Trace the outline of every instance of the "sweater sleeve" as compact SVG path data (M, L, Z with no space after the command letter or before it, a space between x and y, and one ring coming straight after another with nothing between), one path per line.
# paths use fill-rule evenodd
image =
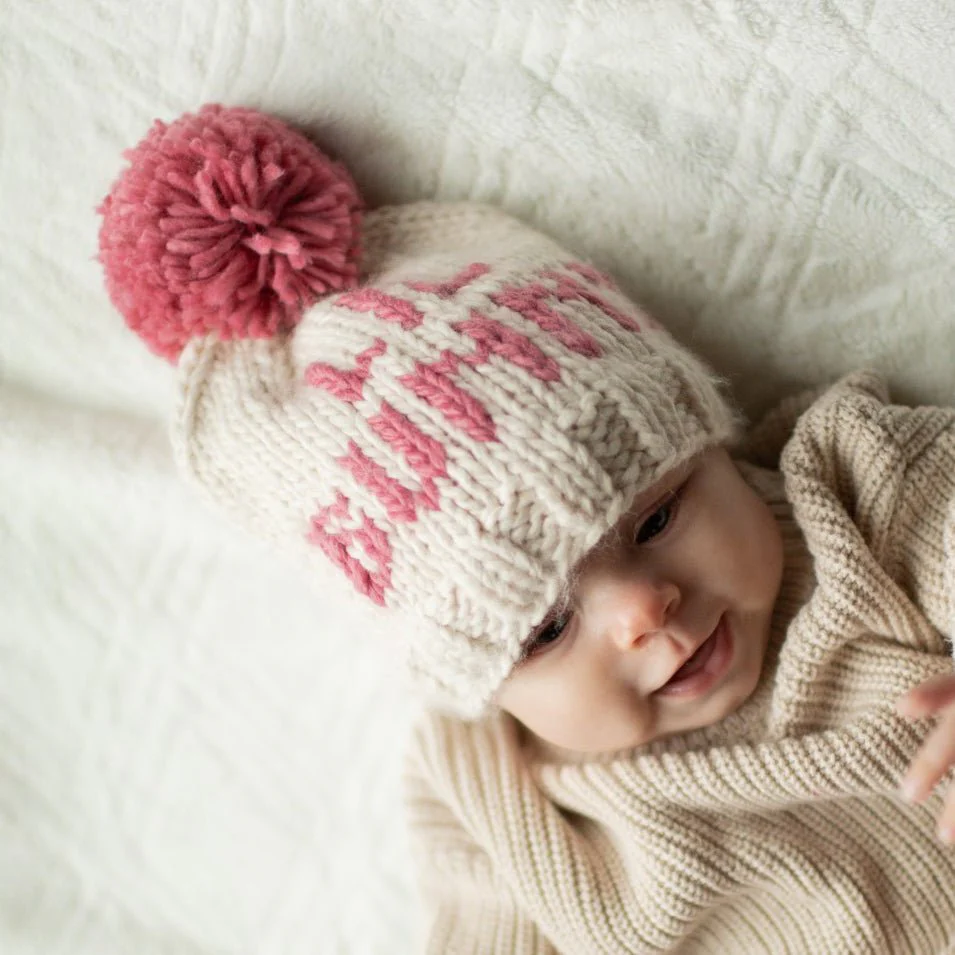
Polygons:
M838 492L876 558L919 608L934 628L945 636L951 649L955 628L955 409L930 406L908 407L891 403L886 383L878 372L866 369L847 376L830 388L800 421L796 430L809 438L808 444L823 450L817 466L828 469L827 480ZM796 452L787 446L784 457Z
M422 951L430 955L557 955L557 951L526 914L520 910L507 887L496 877L491 860L469 834L439 793L431 762L440 757L434 734L422 725L414 735L405 766L405 795L409 828L426 914Z

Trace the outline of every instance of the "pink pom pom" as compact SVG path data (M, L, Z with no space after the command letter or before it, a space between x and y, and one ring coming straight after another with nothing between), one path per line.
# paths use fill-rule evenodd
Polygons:
M354 284L357 280L361 201L354 183L343 166L330 160L312 143L280 121L255 110L210 104L167 125L157 120L143 141L123 155L131 161L97 211L104 217L98 238L108 294L127 322L155 352L175 361L191 337L213 333L224 339L272 336L295 326L304 308L322 296Z

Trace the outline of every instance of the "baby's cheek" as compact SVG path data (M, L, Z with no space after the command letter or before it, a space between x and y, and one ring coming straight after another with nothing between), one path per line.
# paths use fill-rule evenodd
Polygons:
M712 511L713 519L709 534L715 556L711 566L717 568L727 592L736 594L761 605L764 593L778 574L777 566L781 561L782 544L773 516L767 507L749 488L742 486L738 495L733 498L731 506Z
M583 686L577 685L558 694L550 696L538 715L541 729L535 731L539 736L557 745L580 752L596 753L640 745L650 738L652 731L649 704L633 690L594 685Z
M533 705L527 717L529 728L542 738L556 745L574 749L589 749L598 733L599 727L606 715L601 709L598 695L579 679L567 679L560 681L549 681L535 693Z
M548 742L563 745L557 738L566 735L568 719L567 708L559 705L552 680L541 680L525 673L519 673L511 676L498 695L498 705L521 723L535 735Z

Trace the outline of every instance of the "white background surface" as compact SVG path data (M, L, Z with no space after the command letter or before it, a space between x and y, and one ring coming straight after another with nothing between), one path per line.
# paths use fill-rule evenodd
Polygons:
M847 0L816 4L778 0L667 1L217 0L0 0L0 951L7 955L195 953L392 953L412 950L416 908L398 798L401 749L410 715L394 660L400 634L371 636L348 591L318 592L210 512L176 479L164 436L174 371L149 354L109 307L96 260L97 204L120 169L120 154L150 127L209 101L257 106L298 124L349 164L370 202L469 197L502 205L606 269L732 379L752 415L794 387L825 381L867 361L882 367L904 401L955 402L955 268L955 2Z

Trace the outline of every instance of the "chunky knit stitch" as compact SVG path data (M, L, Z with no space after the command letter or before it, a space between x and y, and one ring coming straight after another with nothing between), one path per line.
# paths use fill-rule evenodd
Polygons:
M557 751L533 740L503 713L472 724L432 714L419 727L408 763L409 811L431 917L426 950L435 953L678 953L899 955L944 953L955 936L955 852L934 837L940 795L914 806L901 801L896 787L930 726L897 717L893 705L908 687L951 668L952 575L944 549L952 532L955 491L955 410L893 406L878 374L860 371L823 392L791 427L809 398L789 403L754 431L742 472L772 508L784 536L785 570L763 674L755 691L739 710L712 726L623 753L587 758Z

